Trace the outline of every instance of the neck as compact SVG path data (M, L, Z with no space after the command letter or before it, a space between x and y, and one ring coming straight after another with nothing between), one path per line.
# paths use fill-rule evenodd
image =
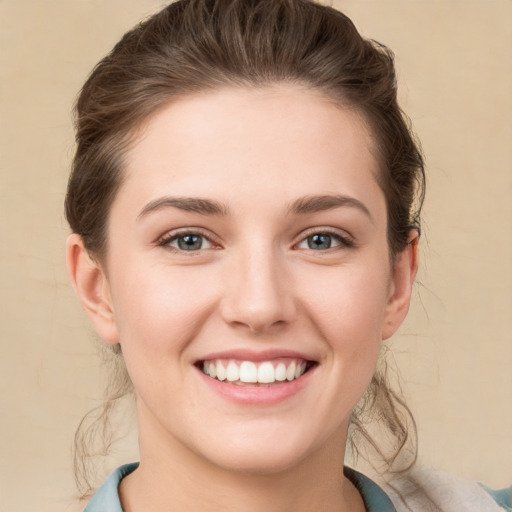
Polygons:
M353 485L343 474L343 467L346 433L336 435L319 449L292 467L277 472L263 473L234 471L222 468L194 454L183 445L169 439L160 445L155 441L159 436L148 436L141 430L140 465L137 470L123 479L120 486L120 495L124 512L139 512L145 510L156 512L167 512L171 508L177 512L186 511L216 512L220 510L227 512L304 512L317 509L326 512L361 512L365 510L361 497ZM151 443L144 443L143 439L150 439Z

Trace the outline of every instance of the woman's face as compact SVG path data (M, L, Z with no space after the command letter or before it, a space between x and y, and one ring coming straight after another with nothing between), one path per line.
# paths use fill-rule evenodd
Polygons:
M114 328L106 338L113 343L119 342L136 392L142 456L182 456L239 471L269 472L282 470L344 446L350 414L372 379L382 341L396 329L406 311L397 306L397 295L410 286L410 259L391 267L386 236L386 203L375 177L379 171L368 130L355 110L336 107L320 94L291 85L258 89L224 89L183 98L161 110L147 122L127 156L124 181L111 209L106 275L102 293L111 310Z

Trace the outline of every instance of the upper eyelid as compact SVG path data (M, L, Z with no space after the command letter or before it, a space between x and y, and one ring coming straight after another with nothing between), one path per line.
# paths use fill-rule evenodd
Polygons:
M158 237L156 241L157 244L163 245L169 242L182 236L191 235L197 235L202 237L206 239L210 242L215 245L220 245L218 240L204 229L197 227L193 227L189 228L179 228L175 230L171 230Z
M199 227L186 227L182 228L178 228L174 230L170 230L157 238L156 243L161 244L167 243L171 240L187 235L198 235L203 237L215 245L221 245L219 237L215 236L203 228ZM311 236L315 234L329 234L351 243L355 244L354 237L348 231L336 228L325 226L315 226L302 231L299 235L296 236L292 244L294 246Z
M352 234L345 230L339 229L340 228L325 227L319 226L321 227L316 227L310 228L302 232L296 237L297 243L315 234L324 234L333 235L338 237L344 239L354 242L354 238Z
M296 250L313 251L320 256L321 255L325 255L342 250L353 249L357 247L356 241L352 235L343 230L343 235L339 230L332 228L312 228L311 230L301 234L299 239L292 244L292 249ZM314 234L325 234L337 239L339 245L322 250L315 250L308 248L301 248L298 246Z

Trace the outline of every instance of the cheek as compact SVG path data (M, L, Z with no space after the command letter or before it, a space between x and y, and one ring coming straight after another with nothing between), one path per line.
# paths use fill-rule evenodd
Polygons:
M360 345L363 341L369 342L376 337L380 343L380 335L385 313L390 284L389 275L382 271L382 264L373 271L368 271L371 267L362 265L357 267L333 269L329 272L324 271L311 278L311 282L315 283L314 287L304 285L302 296L308 298L304 303L315 323L323 332L325 338L331 340L341 339L348 344Z
M375 371L381 348L383 326L390 284L388 272L381 264L371 272L367 271L371 266L354 267L350 269L338 269L324 280L318 278L307 303L308 317L313 320L314 328L319 330L321 338L327 346L328 359L327 363L334 378L331 382L333 388L332 392L339 395L340 404L339 409L353 408L365 391ZM345 393L339 394L340 389Z
M183 348L194 336L195 332L209 314L214 306L219 285L213 282L208 272L190 272L190 268L178 269L158 264L151 266L138 266L135 261L131 263L130 270L126 269L113 276L113 302L122 345L137 345L137 350L144 351L145 355L166 350L175 351Z
M158 265L141 267L134 264L124 267L124 271L118 272L114 275L113 299L123 355L127 369L139 399L151 408L161 407L166 410L173 410L185 395L187 384L187 370L190 363L187 350L210 315L215 300L214 292L219 286L212 286L207 276L186 272L178 272Z

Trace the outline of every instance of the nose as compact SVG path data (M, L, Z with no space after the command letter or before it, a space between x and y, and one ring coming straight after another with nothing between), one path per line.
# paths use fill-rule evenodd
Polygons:
M296 312L293 294L293 283L283 255L276 255L271 249L248 251L235 257L231 263L226 269L224 294L221 306L221 313L225 321L233 326L245 328L253 333L265 333L283 327L294 319Z

